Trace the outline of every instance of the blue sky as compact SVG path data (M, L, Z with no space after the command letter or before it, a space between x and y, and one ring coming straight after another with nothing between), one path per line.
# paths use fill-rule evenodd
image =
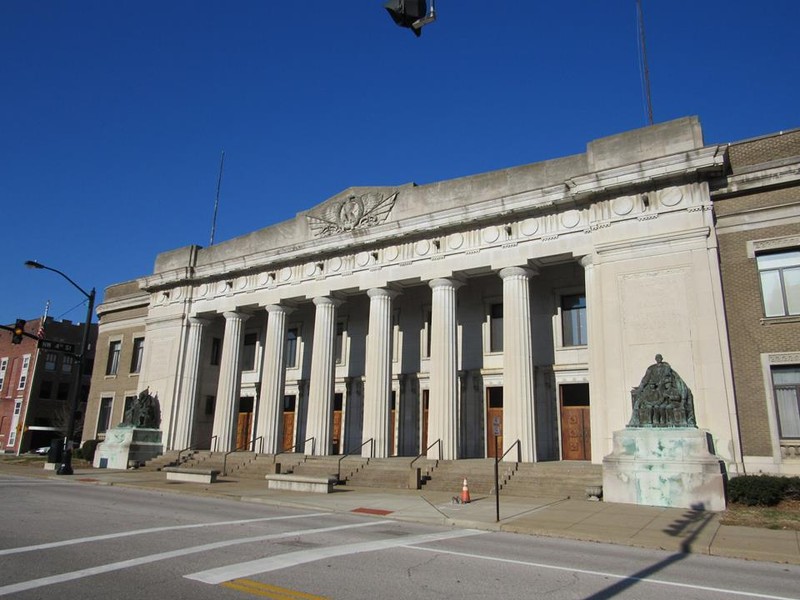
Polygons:
M0 5L0 201L4 220L0 323L39 316L49 298L52 317L83 320L83 296L54 273L24 269L23 262L32 258L66 273L87 291L148 274L158 252L192 244L208 246L221 152L226 154L216 233L217 243L293 217L352 185L393 185L431 182L583 152L587 141L647 125L634 0L579 0L571 2L524 0L437 0L438 19L418 38L393 24L379 0L326 1L230 0L1 0ZM708 143L734 141L800 126L800 44L796 34L800 5L797 0L643 0L655 122L698 114Z

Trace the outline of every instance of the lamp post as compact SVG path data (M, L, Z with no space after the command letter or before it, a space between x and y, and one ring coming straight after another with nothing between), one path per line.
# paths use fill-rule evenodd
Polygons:
M84 325L82 342L80 352L78 356L77 383L72 388L67 429L62 456L62 463L56 472L60 475L73 475L72 460L72 439L74 435L76 416L84 371L89 342L91 322L95 299L95 288L88 293L64 273L57 269L46 266L36 261L29 260L24 263L27 268L47 270L59 274L83 294L88 300L87 316Z

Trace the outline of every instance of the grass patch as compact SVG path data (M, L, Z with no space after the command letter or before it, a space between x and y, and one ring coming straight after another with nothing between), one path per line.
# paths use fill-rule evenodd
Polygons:
M720 522L724 525L730 525L782 530L800 531L800 500L785 500L774 506L770 507L760 506L752 506L736 503L729 503L726 511L722 514Z

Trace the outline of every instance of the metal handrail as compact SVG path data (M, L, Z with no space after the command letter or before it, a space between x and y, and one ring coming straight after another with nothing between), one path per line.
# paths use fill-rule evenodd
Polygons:
M339 458L338 462L337 471L337 482L341 482L341 464L343 459L358 452L367 444L371 444L370 458L374 457L374 438L371 438L361 444L357 449L345 454Z
M409 468L413 468L413 464L418 460L424 456L427 456L427 452L434 446L439 443L439 458L438 460L442 461L443 452L442 450L441 439L437 439L437 440L427 447L424 452L419 454L416 458L413 459L409 465Z
M261 452L259 453L263 453L263 446L264 440L263 436L259 436L253 440L251 444L251 451L255 452L256 443L260 440L260 448Z
M245 450L249 447L249 443L242 446L236 448L225 453L223 459L223 463L222 474L223 476L227 475L226 464L227 466L227 459L230 454L241 451Z
M509 452L516 446L517 448L517 462L521 462L521 442L519 439L514 442L502 456L498 460L496 457L496 463L502 461Z
M299 444L295 444L297 445L292 446L288 449L281 450L273 455L273 465L276 461L276 457L280 454L284 453L288 453L293 450L296 450ZM310 441L312 442L312 450L311 454L314 455L315 445L315 437L312 436L302 442L304 449L307 442Z
M213 435L210 440L210 448L214 447L213 448L213 451L217 451L217 449L218 435Z
M177 464L180 464L181 460L181 455L185 452L193 450L193 446L189 446L189 447L183 449L178 452L178 455L176 461Z

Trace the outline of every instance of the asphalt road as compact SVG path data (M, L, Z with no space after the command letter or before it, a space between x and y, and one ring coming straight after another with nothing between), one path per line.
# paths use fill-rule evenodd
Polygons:
M338 599L509 598L576 599L702 599L743 598L800 599L800 567L661 552L619 546L406 523L375 516L317 513L242 502L52 480L0 476L0 596L24 599L227 599L270 598L284 600Z

